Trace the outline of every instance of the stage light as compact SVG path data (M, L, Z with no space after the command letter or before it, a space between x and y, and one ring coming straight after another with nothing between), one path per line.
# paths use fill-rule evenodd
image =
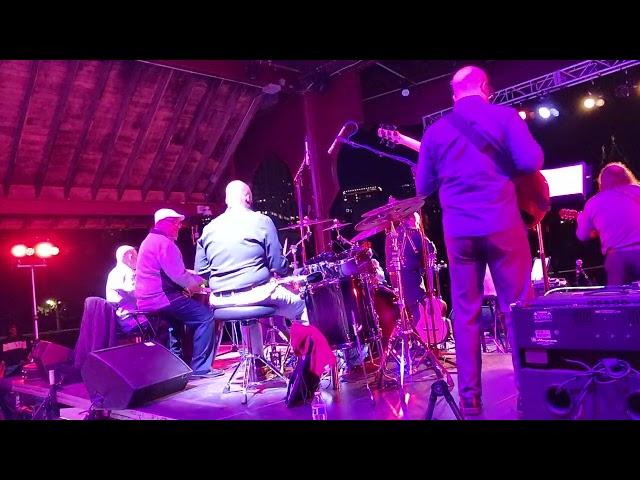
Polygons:
M558 117L559 115L559 111L555 108L551 108L550 110L550 114L554 117Z
M410 94L410 90L407 88L403 88L401 91L401 95L404 97L408 97Z
M57 302L53 299L47 299L45 303L49 306L52 307L56 306L57 304Z
M35 247L35 253L38 257L43 258L49 258L58 254L59 252L59 248L55 246L48 242L40 242Z
M16 245L14 245L11 249L11 254L15 257L17 258L21 258L27 255L27 249L26 245L20 244Z
M595 107L596 103L596 99L590 96L588 97L587 97L583 100L583 104L584 108L589 109L591 109Z
M547 107L543 106L543 107L538 108L538 113L540 117L544 119L548 119L551 115L551 110Z
M602 98L600 98L596 100L596 106L601 107L605 104L605 100Z
M522 110L521 109L518 113L520 117L524 120L526 120L527 116L527 115L526 111Z

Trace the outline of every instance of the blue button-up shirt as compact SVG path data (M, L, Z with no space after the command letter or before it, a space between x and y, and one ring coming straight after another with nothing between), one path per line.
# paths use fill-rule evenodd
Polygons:
M416 176L417 195L429 195L438 189L443 213L444 232L447 237L482 236L502 231L523 224L518 208L514 184L510 179L514 174L532 172L542 168L544 156L541 148L530 133L526 124L513 108L490 104L479 96L469 96L457 101L454 108L472 127L499 142L510 155L514 170L506 173L491 156L481 152L456 128L444 117L427 129L422 140Z
M268 216L243 208L228 209L205 227L197 245L195 264L195 270L200 274L209 275L209 284L213 293L218 292L242 289L266 283L274 272L282 276L288 273L288 262L282 253L282 249L274 223Z

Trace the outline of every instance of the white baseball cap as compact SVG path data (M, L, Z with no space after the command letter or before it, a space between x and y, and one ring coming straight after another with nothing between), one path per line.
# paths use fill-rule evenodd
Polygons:
M180 220L184 220L185 216L178 213L174 210L166 208L164 208L156 211L154 215L154 221L156 224L160 221L167 218L180 218Z

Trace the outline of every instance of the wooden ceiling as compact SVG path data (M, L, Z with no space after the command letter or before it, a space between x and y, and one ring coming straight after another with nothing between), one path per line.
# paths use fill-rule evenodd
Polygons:
M0 200L0 229L30 228L39 217L47 218L47 202L74 202L75 206L85 205L84 220L73 224L91 228L90 214L104 216L94 206L116 201L121 206L135 205L145 215L159 204L205 203L229 161L253 116L260 106L263 95L260 89L240 83L135 61L47 61L0 61L0 179L3 196ZM32 214L29 219L8 210L8 201L21 201ZM95 228L106 228L104 218L96 218ZM140 209L140 204L149 205L148 209ZM49 218L48 228L54 228Z

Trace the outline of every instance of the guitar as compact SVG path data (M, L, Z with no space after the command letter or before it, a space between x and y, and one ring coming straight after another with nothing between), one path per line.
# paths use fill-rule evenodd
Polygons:
M525 224L529 227L533 227L541 221L550 209L550 200L548 183L540 171L518 175L512 178L516 191L518 205ZM390 143L403 145L419 153L421 142L405 135L401 134L394 128L381 128L378 129L378 136L385 141Z

